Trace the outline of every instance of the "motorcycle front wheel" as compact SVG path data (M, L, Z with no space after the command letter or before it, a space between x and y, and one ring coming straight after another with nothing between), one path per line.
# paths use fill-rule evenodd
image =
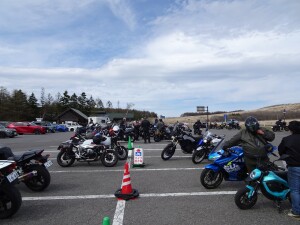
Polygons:
M16 213L20 207L22 203L22 199L21 195L19 191L15 186L11 185L7 186L8 185L1 185L0 190L0 219L5 219L10 217Z
M161 158L164 160L168 160L169 159L174 155L176 147L177 146L172 143L169 143L163 150L161 154Z
M248 197L249 193L250 190L246 187L243 188L238 190L236 194L235 195L235 203L238 207L239 208L243 210L246 210L251 208L256 204L257 200L257 192L255 192L253 196L250 198Z
M64 151L60 151L57 156L57 163L62 167L68 167L72 165L75 161L75 156L70 155L68 152Z
M120 160L126 160L128 156L128 150L123 146L117 146L116 145L115 150L118 154L119 161Z
M201 184L206 188L208 189L212 189L216 188L221 184L223 179L223 175L221 171L214 172L216 171L209 169L204 169L201 174L200 179Z
M194 164L198 164L200 163L205 159L206 153L204 149L199 150L198 151L196 150L194 151L192 157L192 161Z
M110 150L107 150L101 154L101 160L102 164L106 167L112 167L116 165L118 161L118 155L116 151L112 149L108 149Z
M38 191L36 192L42 191L48 187L50 183L51 179L51 177L49 171L42 165L33 165L23 170L27 173L35 170L37 173L37 175L25 180L24 182L27 187L33 191Z

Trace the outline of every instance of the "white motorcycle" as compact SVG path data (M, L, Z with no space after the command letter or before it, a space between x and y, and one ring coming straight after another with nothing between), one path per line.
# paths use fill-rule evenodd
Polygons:
M79 162L90 162L101 161L104 166L108 167L112 167L116 165L118 161L118 156L117 152L113 149L106 148L111 145L111 138L101 135L94 135L93 139L89 139L85 140L81 143L76 140L72 139L62 143L59 145L58 150L60 151L57 156L57 161L60 166L65 167L71 166L76 160Z

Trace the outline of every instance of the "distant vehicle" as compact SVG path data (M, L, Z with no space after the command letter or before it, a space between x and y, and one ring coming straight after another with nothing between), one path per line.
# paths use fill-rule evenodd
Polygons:
M16 130L17 133L21 135L24 134L44 134L46 133L46 129L44 127L36 125L32 123L26 122L12 122L7 125L7 128L11 128Z
M92 118L93 123L95 124L97 124L95 123L100 124L100 126L105 126L109 123L111 123L111 121L109 117L107 116L96 116L92 117L88 117L88 121L89 123Z
M74 132L72 131L76 131L77 128L81 128L82 126L76 122L70 121L65 121L65 124L68 129L68 130Z
M4 125L2 126L7 127L9 123L10 124L12 122L9 121L0 121L0 125Z
M8 137L12 138L18 135L15 129L7 128L4 126L0 124L0 138L3 138Z
M61 132L68 132L69 131L68 127L64 124L57 124L56 127L56 131Z
M54 133L55 133L56 129L56 125L52 124L51 122L45 121L34 121L31 123L33 123L40 126L44 127L46 130L46 132L51 133L49 132Z

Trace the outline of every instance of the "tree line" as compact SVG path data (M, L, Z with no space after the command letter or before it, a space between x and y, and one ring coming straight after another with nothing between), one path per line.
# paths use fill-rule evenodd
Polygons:
M47 121L56 121L56 117L69 108L73 108L79 110L86 115L89 116L93 113L101 110L110 113L133 113L135 119L140 119L145 116L150 117L157 117L157 114L153 112L136 110L132 108L134 104L132 103L127 103L127 107L125 109L119 108L119 101L118 104L118 108L114 108L111 101L107 101L105 106L100 98L93 99L93 96L87 96L85 92L78 94L74 93L70 94L66 89L62 95L59 91L54 98L50 93L46 93L44 88L41 88L41 93L39 101L33 92L29 95L20 89L16 89L10 92L4 87L0 87L0 120L5 121L34 121L37 117Z

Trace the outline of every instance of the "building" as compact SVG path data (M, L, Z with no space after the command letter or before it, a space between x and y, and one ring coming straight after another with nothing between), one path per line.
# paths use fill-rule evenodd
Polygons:
M73 108L69 108L55 118L58 124L65 123L65 121L70 121L77 122L82 125L84 125L88 123L88 118L85 114L78 110Z

